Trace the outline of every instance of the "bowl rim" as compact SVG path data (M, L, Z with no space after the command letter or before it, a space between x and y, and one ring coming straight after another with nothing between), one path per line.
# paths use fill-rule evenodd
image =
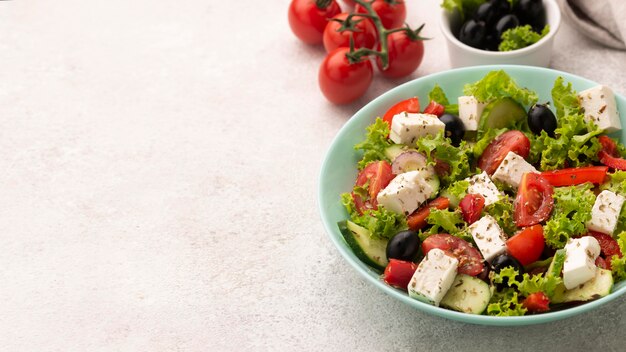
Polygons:
M353 118L364 113L371 105L392 95L402 87L446 75L477 71L488 72L493 70L508 69L528 70L555 74L563 77L567 80L573 78L592 84L599 84L596 82L576 75L561 71L542 67L519 65L490 65L463 67L434 73L406 82L393 88L370 101L361 108L342 126L333 139L326 151L319 176L318 191L318 209L327 234L344 259L367 281L385 293L414 308L429 314L465 323L496 326L518 326L545 323L560 320L590 311L623 295L626 291L626 284L608 295L596 300L562 310L534 315L506 317L467 314L431 305L409 297L406 293L401 291L386 284L378 277L371 276L372 269L355 257L354 253L348 248L338 231L337 224L330 220L323 201L325 197L324 186L325 175L329 173L332 151L337 148L342 138L353 126L357 120ZM615 92L615 97L626 102L625 97ZM337 202L340 196L337 194Z
M449 17L451 14L446 10L442 8L439 23L440 30L444 35L448 42L463 50L479 55L483 55L487 57L498 57L509 58L519 56L540 50L546 43L550 42L559 30L561 23L561 12L556 0L542 0L551 7L548 13L552 14L556 24L553 29L551 25L549 33L537 42L527 47L511 51L490 51L474 48L463 43L458 40L451 31L449 24Z

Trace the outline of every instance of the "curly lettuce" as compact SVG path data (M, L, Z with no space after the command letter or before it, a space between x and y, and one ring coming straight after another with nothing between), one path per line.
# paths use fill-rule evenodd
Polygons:
M463 21L465 17L469 17L478 7L478 6L483 3L487 0L443 0L441 7L450 12L458 11Z
M376 118L375 122L367 128L367 134L365 140L355 145L354 149L363 151L363 157L358 163L358 168L361 170L371 162L380 160L389 161L389 160L385 154L385 149L393 144L388 138L390 130L389 124L380 118Z
M556 292L556 288L562 283L562 279L558 276L539 274L531 275L527 273L520 275L519 271L510 266L505 268L504 268L498 273L494 273L492 277L492 281L497 284L502 284L509 287L516 287L521 296L526 297L537 292L543 292L551 300Z
M497 222L501 228L507 235L512 236L518 229L515 224L514 217L514 207L513 202L511 198L507 196L501 198L496 202L488 205L483 209L484 213L488 214L495 218Z
M591 218L591 212L596 196L592 190L593 186L590 182L581 185L566 187L557 187L554 191L554 208L551 216L547 221L544 227L544 236L546 244L554 248L563 248L570 237L579 235L586 232L586 224Z
M420 237L422 240L433 234L443 233L447 233L465 240L469 242L473 241L472 237L467 230L466 224L462 217L460 211L451 211L447 209L440 210L438 209L431 209L429 215L426 219L426 221L431 227L426 231L420 232Z
M426 155L430 164L435 165L437 161L445 163L449 166L449 172L440 179L445 185L449 185L460 179L468 177L471 173L468 153L469 149L466 142L462 141L458 148L452 145L450 139L445 137L443 131L434 136L426 136L417 140L417 149Z
M449 187L445 189L441 192L441 196L445 197L449 199L450 203L453 207L457 207L460 202L465 196L469 187L469 180L459 180L459 181L452 183Z
M613 256L611 260L611 268L613 277L615 281L619 281L626 280L626 230L617 235L616 238L620 249L623 255L621 258L616 255Z
M609 173L608 181L600 185L600 190L609 190L615 193L626 197L626 171L620 171L618 170L613 173ZM619 233L626 231L626 206L622 206L620 214L618 216L618 220L616 228L614 232Z
M492 296L486 311L487 315L496 316L524 316L527 310L520 301L518 294L514 288L506 288L501 291L495 292Z
M366 210L363 214L359 214L355 207L352 195L349 193L343 193L341 196L341 201L348 212L352 221L370 231L373 238L380 238L389 239L399 232L408 229L406 218L403 214L398 214L380 207L376 210Z
M501 51L508 51L517 50L531 45L537 42L548 34L550 30L549 25L546 25L540 33L534 31L530 25L523 25L525 26L520 26L509 29L504 32L501 37L502 40L499 45L498 50Z
M457 115L459 114L458 104L450 104L450 103L442 88L438 84L437 83L429 93L428 97L430 101L433 101L444 106L445 113Z
M528 89L518 86L514 80L503 70L491 71L480 80L474 83L465 85L463 90L465 95L471 95L481 102L488 102L497 99L508 97L525 106L532 105L538 101L538 97L536 93Z

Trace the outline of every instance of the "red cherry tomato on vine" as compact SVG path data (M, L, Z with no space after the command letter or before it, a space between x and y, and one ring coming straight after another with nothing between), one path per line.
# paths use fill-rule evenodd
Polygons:
M308 44L318 44L322 43L323 33L329 19L338 14L341 13L341 9L335 0L292 0L288 12L288 20L293 33L301 40Z
M373 10L378 14L384 27L388 29L402 27L406 19L406 8L404 0L374 0L371 5ZM355 8L355 12L362 13L367 13L367 10L358 4Z
M355 63L351 63L346 55L351 49L344 47L340 47L329 53L321 64L318 76L319 84L321 90L325 97L330 101L337 104L343 104L351 102L362 96L371 84L373 77L373 68L370 60L366 57Z
M405 31L392 32L387 38L388 50L388 67L383 70L382 61L377 57L377 66L383 76L391 78L399 78L407 76L414 72L418 68L422 61L424 54L424 45L422 39L411 39Z
M375 26L370 19L357 16L352 17L351 20L354 24L355 31L348 30L342 31L338 31L342 25L342 24L334 20L345 20L349 13L342 13L333 17L333 20L327 24L324 30L323 37L323 43L327 53L339 47L349 47L350 43L350 37L353 36L355 48L359 48L363 47L373 49L377 42L377 34Z

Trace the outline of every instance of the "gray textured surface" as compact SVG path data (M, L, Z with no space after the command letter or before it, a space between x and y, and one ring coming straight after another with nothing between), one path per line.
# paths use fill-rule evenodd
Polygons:
M499 329L459 324L425 315L389 298L363 281L341 258L327 238L317 212L316 193L319 169L324 153L337 130L364 103L401 82L377 79L365 98L349 106L337 107L326 103L317 89L317 68L323 57L322 50L299 44L290 33L286 20L287 1L255 1L69 0L47 1L20 0L0 3L0 224L0 282L0 351L144 351L339 350L383 351L388 350L577 350L624 351L624 298L592 313L544 326ZM557 37L553 66L609 85L626 94L626 54L599 47L564 25ZM410 24L426 21L427 55L415 77L447 69L446 50L436 24L437 1L408 1Z

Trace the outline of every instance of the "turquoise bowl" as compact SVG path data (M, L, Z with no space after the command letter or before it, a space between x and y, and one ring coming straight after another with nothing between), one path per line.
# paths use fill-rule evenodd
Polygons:
M383 94L369 103L357 112L339 131L327 152L321 171L319 189L319 206L322 220L330 238L341 254L355 270L374 286L391 296L418 310L438 316L462 322L475 324L503 326L526 325L544 323L562 319L590 311L613 300L626 292L626 281L615 285L611 294L594 301L564 310L535 315L516 317L497 317L460 313L424 303L411 298L404 292L387 285L381 280L380 275L357 258L345 242L337 226L337 222L347 219L348 215L340 202L340 194L351 190L356 176L356 165L360 156L352 147L364 138L366 127L372 123L377 116L382 116L386 110L396 102L417 95L421 102L426 102L428 93L435 84L439 84L452 102L462 95L462 88L465 83L477 81L490 71L503 69L516 80L518 84L536 91L542 101L548 100L555 79L560 75L578 91L586 89L599 83L571 74L555 70L535 67L508 65L495 65L493 66L479 66L452 70L429 75L403 84ZM622 114L622 123L626 128L626 97L616 94L617 105ZM626 129L611 135L626 142Z

